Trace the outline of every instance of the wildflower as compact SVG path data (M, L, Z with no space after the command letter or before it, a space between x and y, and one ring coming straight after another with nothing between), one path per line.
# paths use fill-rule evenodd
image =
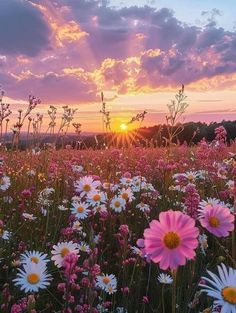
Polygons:
M114 211L119 213L124 210L126 205L126 201L122 198L117 196L114 196L111 201L110 206Z
M107 209L105 205L97 205L99 206L95 206L92 210L94 214L98 213L103 214L103 213L107 213Z
M47 255L41 252L33 250L34 251L26 251L25 253L21 254L21 263L25 264L28 263L32 262L36 264L40 263L45 263L49 262L49 259L47 259Z
M66 211L69 209L63 205L59 205L58 208L60 211Z
M218 272L218 276L210 271L206 272L209 274L210 278L206 277L201 278L209 284L209 285L201 283L202 291L207 293L207 295L213 298L215 306L221 306L221 311L219 312L226 313L236 313L236 270L229 267L227 270L226 266L222 263L221 265L217 266Z
M29 292L37 292L41 289L45 289L51 283L49 282L51 279L51 275L47 273L45 267L41 264L37 265L36 263L31 262L29 263L23 264L23 271L22 269L18 269L18 271L17 278L12 281L14 281L16 286L20 286L20 289L25 291L26 293Z
M125 200L125 201L129 201L129 202L133 200L135 198L131 189L132 188L122 188L119 193L119 196Z
M78 245L76 244L71 241L69 242L61 242L56 245L53 245L52 255L53 255L51 258L54 262L57 267L62 267L65 256L70 253L79 254L79 252Z
M141 256L142 256L142 251L138 248L136 246L132 246L131 248L131 252L134 254Z
M9 177L5 175L4 175L0 177L0 190L5 191L9 188L11 184L10 177Z
M72 165L71 168L72 166L72 171L75 173L80 173L84 170L83 166L79 165Z
M22 216L25 220L29 220L32 221L36 219L37 217L36 218L33 214L23 213Z
M136 204L136 208L143 212L149 213L150 211L150 206L149 205L142 202L140 203L137 205Z
M76 180L75 186L76 192L80 192L82 197L92 191L96 190L97 187L101 185L100 181L96 180L94 180L92 176L85 176L79 179L81 180L77 181Z
M130 178L132 177L122 177L120 180L120 184L126 186L131 186L133 182L134 181Z
M75 230L80 231L82 231L82 225L79 221L75 221L73 224L72 228Z
M184 204L186 213L190 216L194 218L197 218L197 211L200 199L200 197L196 189L194 184L188 184L185 189L186 195L184 199Z
M89 205L85 203L79 202L80 203L75 203L71 204L74 206L71 209L72 214L75 214L76 218L80 220L81 218L81 220L87 218L88 215L90 211L89 212L88 207Z
M6 230L1 233L1 228L0 230L0 238L7 241L10 239L12 233Z
M158 278L157 278L160 283L165 284L172 284L173 280L173 279L170 275L162 273L160 274L159 274Z
M79 243L78 246L79 250L83 252L89 253L90 252L90 248L89 245L88 245L84 242L83 241Z
M97 287L101 288L101 289L110 294L111 294L117 291L116 289L117 287L117 280L115 276L116 275L110 274L111 275L105 274L97 276L96 280L97 284L96 282Z
M144 230L144 236L145 252L150 255L151 260L156 263L160 263L160 268L164 270L168 268L175 269L180 265L185 265L187 259L193 259L195 255L194 249L198 246L198 242L197 238L199 233L197 228L195 226L195 220L179 211L174 211L170 210L166 212L161 212L159 217L160 221L154 220L150 223L150 228Z
M185 173L180 174L185 178L191 183L193 182L200 177L200 176L199 172L195 171L189 171Z
M199 220L202 226L206 228L209 232L213 234L217 237L228 237L230 230L231 232L234 228L234 216L233 216L228 208L221 205L215 205L213 206L209 205L202 209L199 209Z
M90 192L87 195L87 201L89 204L93 206L97 206L101 204L106 202L106 198L107 198L105 193L104 192L100 192L100 191L95 190Z
M200 201L199 206L201 208L203 208L207 206L207 205L211 205L212 206L217 205L223 203L218 199L214 198L210 198L210 197L205 200Z
M204 234L200 234L199 236L199 240L200 248L203 254L206 255L206 252L205 252L208 247L207 238L208 237Z

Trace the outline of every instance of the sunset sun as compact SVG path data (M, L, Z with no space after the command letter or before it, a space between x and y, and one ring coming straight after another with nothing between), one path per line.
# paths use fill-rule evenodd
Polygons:
M124 132L128 130L128 125L124 123L121 123L120 126L120 131Z

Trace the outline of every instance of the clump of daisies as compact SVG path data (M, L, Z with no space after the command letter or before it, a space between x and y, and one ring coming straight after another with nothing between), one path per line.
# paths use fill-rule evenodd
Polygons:
M52 281L52 276L48 273L47 268L47 262L49 262L49 259L47 259L47 255L41 252L37 251L27 251L21 255L21 262L23 268L18 268L17 277L13 280L16 286L20 286L20 289L24 291L25 293L30 292L37 292L41 289L46 289L50 284L51 279Z
M96 286L104 291L109 294L112 294L116 292L117 290L117 279L114 274L107 275L109 274L101 274L103 275L98 275L96 279Z

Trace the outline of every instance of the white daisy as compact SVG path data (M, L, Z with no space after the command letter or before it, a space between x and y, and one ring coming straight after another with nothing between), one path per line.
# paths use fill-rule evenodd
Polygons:
M74 203L72 204L73 206L71 209L72 214L75 214L76 218L80 220L81 218L81 220L87 218L88 214L89 214L90 210L88 210L89 205L85 203L81 202L77 203Z
M69 209L63 205L59 205L58 208L60 211L66 211Z
M108 293L111 294L115 292L116 292L117 284L117 279L114 274L107 275L109 274L105 274L97 276L96 281L96 286Z
M105 193L104 192L100 192L100 191L95 190L90 192L87 195L87 201L90 205L95 206L97 206L101 204L106 202L107 197Z
M215 205L221 204L221 201L219 199L213 198L208 198L205 200L200 201L199 206L201 208L203 208L207 206L208 205L214 206Z
M3 230L1 234L1 228L0 230L0 237L1 239L6 240L8 241L10 238L12 233L6 230L4 232Z
M36 264L41 263L45 263L45 264L51 260L47 259L47 254L45 254L42 252L37 251L33 250L34 251L27 251L20 256L21 262L22 263L24 264L32 262Z
M206 281L209 285L205 284L200 284L202 291L207 293L208 296L214 298L214 305L221 306L221 313L236 313L236 270L229 267L227 270L226 265L222 264L218 266L217 265L219 276L207 270L207 272L211 278L205 277L201 278Z
M0 190L5 191L9 188L11 184L10 177L9 177L5 175L4 174L1 178L0 176Z
M63 264L64 257L70 253L79 254L78 244L71 241L69 242L61 242L56 245L53 245L53 249L51 252L53 256L50 258L53 260L55 265L60 268Z
M82 197L90 192L94 190L96 190L97 187L101 185L101 182L97 180L94 180L92 176L85 176L79 179L79 180L75 182L75 186L76 192L80 192Z
M199 177L200 179L200 173L196 171L188 171L184 173L182 173L182 176L188 180L189 182L193 182L197 180Z
M18 271L17 278L12 281L14 281L16 286L20 286L20 289L25 291L26 293L29 292L37 292L41 289L45 289L46 287L50 285L51 275L47 273L45 267L42 266L32 262L25 264L23 264L23 271L22 269L18 269Z
M132 178L130 178L122 177L120 180L120 184L126 186L131 186L133 182Z
M106 213L107 211L107 209L105 205L97 205L99 206L95 206L92 210L94 214L99 213Z
M84 170L83 166L79 165L72 165L72 171L75 173L80 173Z
M140 256L142 255L142 251L138 248L136 246L132 246L131 249L132 253Z
M206 255L206 250L208 247L207 239L207 235L203 234L200 234L198 240L199 240L200 248L203 254Z
M36 218L33 214L23 213L22 216L25 220L29 220L32 221L36 219L37 217Z
M173 278L169 275L164 273L160 273L162 274L159 274L158 278L157 278L160 283L163 284L172 284L173 280Z
M148 212L146 213L150 212L150 206L142 202L140 203L137 205L136 204L136 209L137 207L140 211L144 212Z
M78 246L79 250L83 252L89 253L90 252L90 248L89 245L88 245L83 241L79 243Z
M122 188L119 192L119 194L121 197L122 198L126 201L132 202L131 201L136 198L134 196L133 194L133 190L132 192L131 188Z
M126 205L126 201L122 198L117 196L114 196L111 201L110 206L115 212L119 212L119 213L124 210Z
M75 221L73 224L72 228L75 230L80 231L82 231L82 227L83 228L81 223L79 221Z

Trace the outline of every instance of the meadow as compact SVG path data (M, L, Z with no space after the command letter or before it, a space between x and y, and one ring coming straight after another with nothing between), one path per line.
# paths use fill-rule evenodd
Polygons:
M61 312L65 313L80 312L106 312L123 313L127 312L186 313L213 312L236 313L236 248L234 227L236 190L235 184L236 172L236 143L229 146L225 143L226 134L224 128L217 128L214 142L201 141L197 146L171 146L163 148L131 147L127 149L75 150L71 148L56 150L52 148L22 151L1 151L0 216L0 311L13 313L28 312Z

